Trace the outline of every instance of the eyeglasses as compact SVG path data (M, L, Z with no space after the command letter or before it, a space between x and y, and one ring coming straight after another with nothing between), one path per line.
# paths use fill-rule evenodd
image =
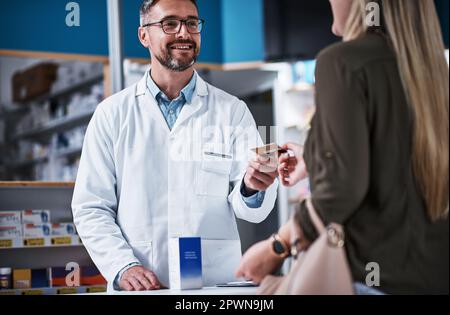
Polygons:
M202 19L189 18L184 20L180 19L168 19L157 22L146 24L141 27L147 27L156 25L160 25L165 34L178 34L181 30L182 25L185 24L188 32L191 34L198 34L202 32L205 21Z

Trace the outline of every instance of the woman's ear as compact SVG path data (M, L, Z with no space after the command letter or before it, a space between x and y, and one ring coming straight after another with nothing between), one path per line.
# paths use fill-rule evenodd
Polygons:
M139 27L138 32L138 36L141 43L145 48L149 48L149 46L150 46L148 33L147 33L145 28L141 27Z

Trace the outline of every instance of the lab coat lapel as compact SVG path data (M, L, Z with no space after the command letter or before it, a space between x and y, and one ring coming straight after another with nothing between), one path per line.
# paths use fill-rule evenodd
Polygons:
M194 115L204 106L206 106L206 97L208 94L208 89L205 81L197 74L197 78L196 89L193 96L191 104L185 104L182 109L178 118L171 132L176 132L178 128L181 128L182 124L189 119Z
M143 103L143 107L148 111L150 115L165 131L170 132L170 130L161 110L155 99L152 96L147 87L147 81L149 73L148 70L145 75L137 85L136 92L136 97L141 99Z

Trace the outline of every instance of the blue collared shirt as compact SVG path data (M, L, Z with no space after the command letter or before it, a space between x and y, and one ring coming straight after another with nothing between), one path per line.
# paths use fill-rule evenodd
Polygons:
M153 97L157 102L160 109L167 123L170 130L172 130L181 111L185 104L191 104L195 89L197 80L197 74L195 73L190 81L182 90L179 96L175 100L170 100L159 88L151 77L151 75L148 76L147 86L150 92Z

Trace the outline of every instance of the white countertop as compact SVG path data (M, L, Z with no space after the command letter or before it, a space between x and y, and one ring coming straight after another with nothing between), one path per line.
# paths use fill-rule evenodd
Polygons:
M128 292L124 291L119 291L100 293L93 293L99 295L183 295L187 296L192 295L230 295L234 296L239 295L255 295L257 291L258 287L244 287L230 288L208 287L204 287L206 288L195 290L171 290L143 291Z

